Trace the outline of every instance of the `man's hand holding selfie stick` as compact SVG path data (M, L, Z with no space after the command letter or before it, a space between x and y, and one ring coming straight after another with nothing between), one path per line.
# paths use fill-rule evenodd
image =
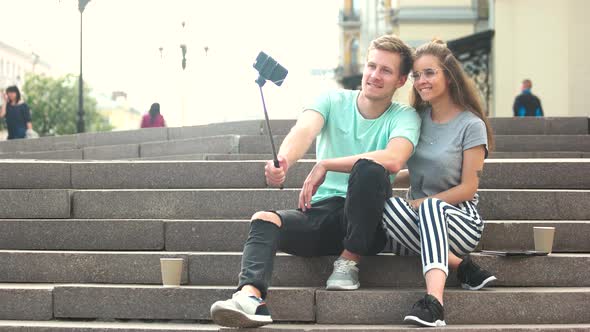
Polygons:
M276 162L279 164L275 164L275 160L271 160L266 162L265 169L265 173L266 181L269 186L276 187L282 187L286 179L286 177L289 166L288 162L286 158L278 154Z

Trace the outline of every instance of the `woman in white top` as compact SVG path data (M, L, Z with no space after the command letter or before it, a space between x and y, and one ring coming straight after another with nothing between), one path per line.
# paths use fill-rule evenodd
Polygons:
M383 220L385 229L393 244L394 252L402 255L421 254L427 294L415 304L404 321L422 326L444 326L443 294L449 267L458 270L457 276L463 287L469 289L479 289L497 278L470 260L468 254L475 249L480 239L484 224L477 211L479 175L483 168L485 156L493 147L492 132L473 82L467 77L458 61L442 41L434 41L417 48L412 72L413 86L410 100L422 118L421 136L414 154L408 162L408 169L399 173L394 180L397 185L409 182L408 199L394 197L387 201Z

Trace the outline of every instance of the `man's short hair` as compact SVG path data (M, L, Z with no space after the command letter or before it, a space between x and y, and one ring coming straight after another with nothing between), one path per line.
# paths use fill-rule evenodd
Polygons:
M370 45L367 51L370 51L375 49L387 51L400 54L401 59L401 64L400 71L403 76L407 76L411 70L413 65L413 52L412 48L395 35L391 34L392 35L384 35L373 40Z
M524 79L522 82L523 86L527 86L528 88L532 88L532 81L529 79Z

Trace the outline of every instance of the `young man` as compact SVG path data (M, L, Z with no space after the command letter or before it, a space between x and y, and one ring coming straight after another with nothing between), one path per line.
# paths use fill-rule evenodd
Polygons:
M271 160L264 167L268 185L278 186L284 183L290 167L300 159L317 136L316 153L318 161L305 180L299 198L299 210L263 211L253 214L249 235L244 248L238 290L231 299L214 303L211 308L212 319L219 325L234 327L254 327L271 323L272 319L264 301L272 275L274 257L277 250L300 256L341 255L334 264L334 270L327 282L327 290L353 290L359 287L357 266L361 256L378 254L384 247L387 240L381 222L386 198L391 196L390 174L394 175L401 169L411 155L419 137L420 119L413 108L391 101L396 89L403 86L412 67L412 50L396 36L383 36L372 41L363 74L361 91L342 90L324 95L304 111L281 145L278 155L280 167L275 169Z
M532 81L528 79L523 80L521 88L522 92L515 99L513 106L513 112L515 117L521 117L530 116L541 117L544 115L540 100L540 99L531 92L532 86Z

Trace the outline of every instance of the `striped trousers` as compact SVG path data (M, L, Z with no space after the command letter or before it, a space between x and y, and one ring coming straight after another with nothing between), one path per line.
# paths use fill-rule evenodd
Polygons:
M448 256L449 250L458 257L462 257L475 249L480 240L484 227L484 223L476 210L477 200L463 202L455 206L435 198L426 198L416 212L404 198L392 197L386 201L383 217L383 224L392 246L392 252L398 255L421 255L424 274L434 268L442 270L448 275Z

